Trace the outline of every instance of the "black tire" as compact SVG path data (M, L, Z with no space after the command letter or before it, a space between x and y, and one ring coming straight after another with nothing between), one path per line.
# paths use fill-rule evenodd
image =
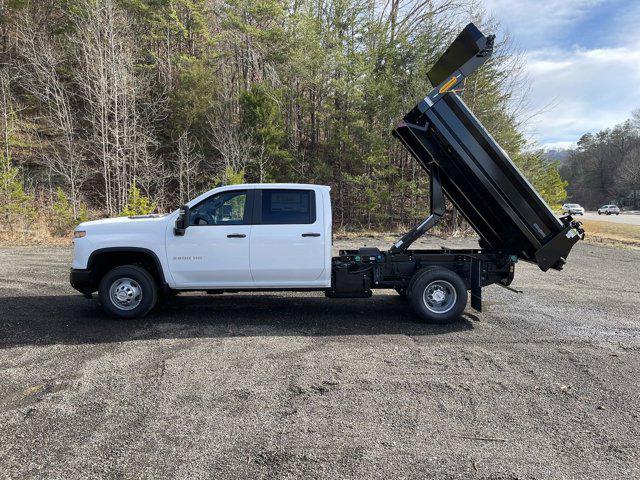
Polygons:
M126 265L117 267L106 273L100 281L98 293L99 300L106 313L113 317L124 319L140 318L146 315L156 304L158 295L156 282L148 271L141 267L130 265ZM125 290L124 295L130 291L131 303L128 307L123 304L128 300L123 300L122 305L118 306L115 300L111 298L111 290L112 286L116 289L119 287ZM115 285L120 279L123 283L120 285Z
M408 298L413 309L420 319L430 323L448 323L458 319L466 306L468 293L465 283L454 271L441 267L429 267L416 273L410 283ZM438 295L444 294L443 304L436 302L428 306L424 298L426 288L433 289L434 294L439 291Z

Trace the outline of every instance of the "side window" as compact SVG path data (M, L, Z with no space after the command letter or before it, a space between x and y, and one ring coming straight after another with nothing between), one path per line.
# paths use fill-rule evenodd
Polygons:
M190 209L190 219L189 224L194 226L213 225L240 225L249 223L245 217L245 210L247 199L247 190L243 191L234 191L224 192L210 196Z
M315 204L315 192L311 190L277 189L263 189L262 193L261 224L310 224L314 223L316 219Z

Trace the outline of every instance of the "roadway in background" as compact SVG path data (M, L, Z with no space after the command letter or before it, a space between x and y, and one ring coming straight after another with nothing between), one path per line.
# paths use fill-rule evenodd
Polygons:
M640 226L640 215L636 214L622 213L619 215L598 215L597 212L586 212L584 216L576 216L575 219L581 219L599 221L603 221L626 224Z

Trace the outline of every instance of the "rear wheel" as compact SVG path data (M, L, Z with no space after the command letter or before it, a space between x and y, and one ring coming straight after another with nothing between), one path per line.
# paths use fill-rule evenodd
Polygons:
M155 281L148 271L140 267L129 265L117 267L106 273L101 280L98 293L100 302L105 312L114 317L127 319L144 317L155 305L157 300L157 287Z
M417 273L412 280L410 288L409 299L412 306L417 315L424 321L432 323L448 323L458 318L465 308L467 301L467 289L462 279L453 271L440 267L432 267Z

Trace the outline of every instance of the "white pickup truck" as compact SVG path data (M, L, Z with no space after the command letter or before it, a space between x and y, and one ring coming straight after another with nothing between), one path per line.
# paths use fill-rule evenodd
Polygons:
M124 317L144 315L154 306L158 289L164 292L188 290L315 289L328 289L331 285L332 212L328 186L285 184L250 184L216 188L192 200L183 209L164 216L156 215L114 218L82 223L75 232L71 283L82 292L89 293L97 288L102 305L110 313Z
M472 23L468 25L427 75L435 88L399 122L393 133L430 176L430 215L383 252L375 247L341 251L332 258L332 212L329 187L309 184L250 184L219 187L196 198L171 214L109 219L82 223L74 233L74 255L70 278L72 286L89 298L97 291L103 308L110 314L124 319L146 315L156 304L158 295L170 295L182 291L205 291L209 293L276 290L323 291L330 298L368 298L374 289L393 289L408 299L419 318L442 323L456 318L464 310L470 290L472 308L481 311L481 288L494 283L508 288L513 278L515 263L520 259L536 264L543 270L561 270L573 245L583 236L583 231L570 215L558 219L505 153L455 93L457 87L491 56L494 36L484 36ZM410 250L411 244L439 221L445 213L445 194L480 236L478 249Z
M87 296L97 290L101 305L110 315L122 318L133 318L145 315L156 305L158 295L194 290L215 293L260 290L321 290L334 297L371 297L371 288L393 288L405 296L414 273L421 271L423 279L416 291L416 311L424 320L447 321L459 315L466 305L468 284L464 268L472 263L467 251L412 251L411 257L404 253L392 254L369 248L341 252L340 257L332 258L332 212L329 187L304 184L245 184L216 188L190 201L181 209L170 214L113 218L81 223L74 232L74 254L71 273L71 285ZM512 262L506 259L491 268L491 281L509 282L513 274ZM422 269L425 258L431 256L428 268ZM437 267L438 262L450 268Z

